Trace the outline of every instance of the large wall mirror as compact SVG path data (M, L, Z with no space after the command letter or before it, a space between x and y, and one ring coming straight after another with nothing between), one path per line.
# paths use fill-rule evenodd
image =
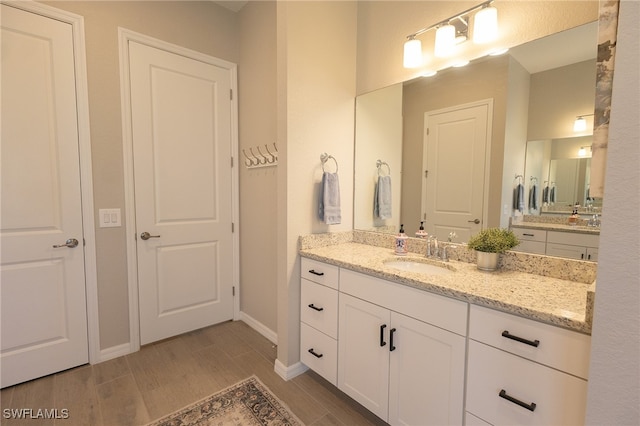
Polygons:
M465 67L445 69L432 77L415 79L358 96L356 103L355 174L354 191L354 229L396 233L402 223L407 234L413 236L422 222L429 233L445 239L454 230L460 243L482 228L494 226L507 227L511 217L517 214L540 214L549 210L542 202L543 187L553 181L556 188L556 205L587 201L589 184L588 176L595 93L598 22L592 22L512 48L504 55L477 59ZM514 211L513 188L518 179L527 187L537 183L541 202L520 213ZM573 125L577 116L586 116L587 131L574 132ZM379 198L378 182L384 185L385 199ZM389 214L383 217L379 215L381 204ZM475 142L467 146L460 141L470 138Z

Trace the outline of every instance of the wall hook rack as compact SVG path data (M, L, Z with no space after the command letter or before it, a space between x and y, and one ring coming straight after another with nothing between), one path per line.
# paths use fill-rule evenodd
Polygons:
M249 154L247 154L246 149L242 148L242 152L245 158L244 163L247 169L276 166L278 162L278 152L276 143L273 143L273 152L266 143L262 146L249 147ZM254 147L256 152L254 152Z

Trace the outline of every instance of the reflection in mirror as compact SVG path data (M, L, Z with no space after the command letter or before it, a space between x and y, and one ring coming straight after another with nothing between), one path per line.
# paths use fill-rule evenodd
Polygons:
M430 113L490 100L487 122L489 133L486 152L482 154L485 166L481 193L482 209L478 214L477 230L492 226L508 227L510 218L517 214L512 208L514 176L524 174L527 191L535 154L547 163L534 173L542 193L544 181L550 181L551 157L532 153L525 172L525 157L529 155L527 141L542 141L551 147L552 141L578 137L589 137L589 132L573 133L573 123L577 116L592 113L594 109L595 68L597 21L511 49L506 55L478 59L466 67L443 70L434 77L414 80L359 96L356 105L355 175L354 190L354 225L355 229L396 232L402 222L407 234L413 236L422 221L439 238L447 238L449 225L442 225L439 232L430 223L431 217L425 217L424 201L427 179L437 179L433 174L426 174L423 164L428 141L425 117ZM391 219L375 218L373 211L377 171L375 165L378 159L389 163L391 171L393 209ZM586 179L577 179L577 171L588 168L588 162L568 166L575 171L577 186L565 196L580 201L588 186ZM441 179L440 194L454 194L460 186L455 182ZM566 173L559 160L554 165L554 180ZM374 106L376 99L392 96L383 106ZM451 167L463 167L453 158L444 163ZM545 210L540 202L537 213ZM458 212L450 211L449 216L455 216ZM573 54L579 51L587 51L577 56ZM582 147L591 145L583 140ZM473 234L475 223L470 223Z

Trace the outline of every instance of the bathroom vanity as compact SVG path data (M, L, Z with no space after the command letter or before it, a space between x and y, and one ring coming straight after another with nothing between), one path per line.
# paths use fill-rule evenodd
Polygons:
M392 248L348 241L335 244L301 244L301 361L389 424L580 424L584 421L589 358L591 321L588 294L596 274L589 262L578 262L575 272L566 267L567 277L554 277L532 274L528 269L540 271L540 256L533 256L530 265L520 265L520 271L508 266L494 273L480 272L469 260L466 246L450 245L450 262L440 262L416 253L394 257ZM427 268L402 268L401 262L431 265ZM516 264L528 255L513 254ZM576 262L563 259L547 258L553 262Z
M534 222L527 221L511 224L511 228L521 242L514 250L528 253L541 254L595 262L598 260L599 228L590 227L582 225L574 226L558 223Z

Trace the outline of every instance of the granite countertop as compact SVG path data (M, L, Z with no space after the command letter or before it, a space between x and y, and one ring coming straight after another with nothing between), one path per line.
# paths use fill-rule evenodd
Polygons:
M522 221L524 222L511 223L511 228L519 228L543 230L558 231L564 232L579 233L595 235L600 235L600 228L581 225L572 226L572 225L556 223L536 222Z
M468 302L580 332L590 334L591 326L587 297L588 291L593 284L578 282L511 270L500 270L493 272L484 272L477 269L475 264L452 260L446 263L428 259L423 255L410 253L406 256L395 256L392 249L353 242L341 242L336 244L311 248L301 248L300 256L320 261L373 276ZM429 263L438 263L456 272L449 274L435 275L399 270L385 265L386 261L403 259ZM467 250L462 245L454 250Z

